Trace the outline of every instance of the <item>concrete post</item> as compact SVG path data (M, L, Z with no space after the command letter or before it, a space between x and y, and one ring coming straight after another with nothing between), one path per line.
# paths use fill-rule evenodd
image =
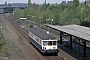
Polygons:
M72 35L70 35L70 49L72 49Z
M60 44L62 44L62 33L64 32L60 31Z

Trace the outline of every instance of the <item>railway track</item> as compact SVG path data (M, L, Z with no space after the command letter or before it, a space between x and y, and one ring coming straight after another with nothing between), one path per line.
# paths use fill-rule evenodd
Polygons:
M9 14L5 14L3 15L6 20L20 33L18 34L21 34L29 43L30 41L28 37L29 37L26 31L19 26L16 22L12 20L14 18ZM45 59L46 60L52 60L50 59L55 60L65 60L65 59L59 56L41 56L39 56L44 58L42 59L43 60ZM37 60L41 60L38 56L36 56ZM34 54L37 55L39 54L35 54L35 51L34 50ZM21 38L21 37L20 36L20 38ZM24 41L23 40L23 42L24 42ZM31 44L30 43L30 45L31 45ZM33 47L33 46L32 45L32 47Z
M27 32L23 29L15 22L11 20L13 18L9 16L8 17L4 15L3 15L9 22L13 27L17 30L28 40L29 40Z

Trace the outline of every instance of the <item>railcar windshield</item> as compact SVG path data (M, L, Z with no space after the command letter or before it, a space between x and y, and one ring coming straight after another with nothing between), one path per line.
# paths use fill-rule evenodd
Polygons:
M43 44L44 46L49 45L49 46L52 45L56 45L56 41L43 41Z
M53 41L53 45L56 45L56 41Z
M43 41L43 45L45 46L49 44L48 43L47 41Z

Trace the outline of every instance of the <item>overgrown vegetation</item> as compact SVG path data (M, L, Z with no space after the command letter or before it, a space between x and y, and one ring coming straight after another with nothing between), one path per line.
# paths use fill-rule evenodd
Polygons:
M33 28L33 25L32 24L28 27Z
M0 30L0 60L2 56L7 56L8 52L7 45L6 47L6 42L1 32Z
M85 3L79 3L79 0L73 0L73 3L69 5L64 3L63 1L61 4L48 4L50 3L46 4L46 0L42 5L39 5L34 3L32 4L30 0L28 2L28 8L24 9L25 10L15 9L14 13L18 18L23 17L25 17L31 20L35 21L39 23L47 23L47 21L51 21L52 23L50 24L60 25L75 24L79 24L85 26L90 27L90 7ZM43 17L44 18L39 18L39 17ZM52 20L53 18L53 22ZM33 16L35 17L32 17ZM48 19L50 20L47 20Z

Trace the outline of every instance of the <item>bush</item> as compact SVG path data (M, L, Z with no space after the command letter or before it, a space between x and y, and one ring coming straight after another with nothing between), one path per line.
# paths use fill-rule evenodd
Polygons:
M3 51L7 56L8 52L8 48L6 46L6 44L2 46L4 47L2 49Z
M28 27L33 28L33 25L32 24Z
M80 25L88 27L90 27L90 21L84 21L80 23Z

